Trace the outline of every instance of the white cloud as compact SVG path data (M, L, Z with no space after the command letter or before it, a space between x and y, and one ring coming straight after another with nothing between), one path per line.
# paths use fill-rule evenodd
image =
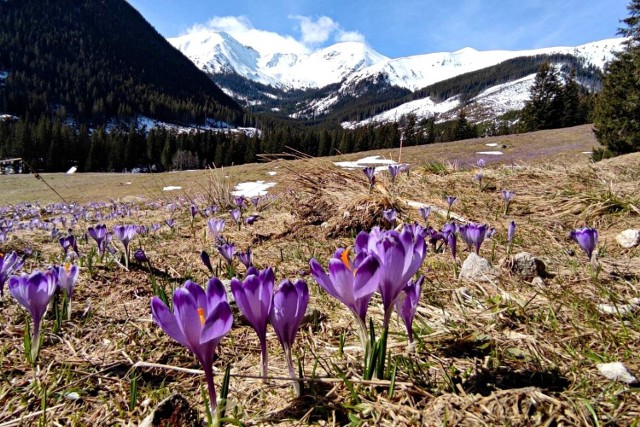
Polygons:
M196 24L187 30L187 34L207 31L222 31L227 33L243 44L252 47L262 54L284 53L307 54L329 41L336 42L354 41L365 42L364 35L356 31L345 31L332 18L325 16L315 18L297 15L288 17L297 21L296 29L300 32L300 40L290 35L284 35L255 28L247 16L217 16L212 18L205 24Z
M290 18L297 20L299 25L299 29L302 37L301 42L307 45L315 45L323 43L327 41L332 33L339 29L339 25L329 17L325 16L321 16L314 21L312 18L305 16L301 16L291 16Z
M336 41L343 42L360 42L365 43L365 36L359 32L355 31L339 31L336 37L335 36Z
M277 53L289 53L302 54L310 52L306 46L292 37L278 34L279 33L256 29L246 16L227 16L223 17L213 17L205 24L196 24L186 32L191 33L205 31L225 31L241 43L251 47L264 54Z

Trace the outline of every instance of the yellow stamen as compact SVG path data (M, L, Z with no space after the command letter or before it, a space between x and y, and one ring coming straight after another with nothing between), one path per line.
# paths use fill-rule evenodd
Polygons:
M205 319L204 312L203 308L199 308L197 309L201 325L204 325L205 323Z
M67 274L69 274L71 266L71 264L67 262L64 263L64 268Z

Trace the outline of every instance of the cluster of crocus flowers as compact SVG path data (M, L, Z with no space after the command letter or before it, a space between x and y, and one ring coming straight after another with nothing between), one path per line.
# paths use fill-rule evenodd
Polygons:
M383 231L376 227L369 233L362 231L356 238L354 245L355 257L350 259L350 251L339 249L329 261L329 274L325 273L321 265L313 258L310 262L311 274L322 288L345 304L358 320L360 338L365 348L370 345L366 325L366 314L371 297L376 290L380 292L384 311L383 334L387 331L392 312L404 291L406 296L407 285L423 263L427 250L421 227L406 225L400 233L394 230Z
M258 336L261 350L261 377L266 380L268 369L268 357L266 336L267 324L271 323L284 351L291 378L295 379L296 375L291 356L291 350L301 321L305 313L309 299L309 294L306 282L299 279L293 283L287 279L281 282L274 292L274 286L275 276L272 268L258 270L254 267L250 267L243 282L236 278L231 279L230 287L238 307ZM300 386L296 380L294 387L296 394L300 396Z
M12 276L9 280L9 290L11 294L23 307L29 311L33 321L33 326L30 337L30 362L35 364L40 350L41 334L41 329L43 318L57 288L57 282L55 274L51 269L43 272L36 271L28 275Z
M216 349L221 340L230 331L233 321L232 313L226 298L226 294L223 284L216 277L208 281L206 292L198 283L190 281L185 282L184 286L175 290L173 296L173 312L157 297L153 297L151 304L152 318L169 336L192 352L200 363L204 371L208 388L210 409L212 416L216 416L217 403L213 375L213 362Z

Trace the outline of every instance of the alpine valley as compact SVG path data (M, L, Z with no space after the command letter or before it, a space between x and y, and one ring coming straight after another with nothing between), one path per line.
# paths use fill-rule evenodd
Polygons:
M410 114L418 120L435 117L438 122L453 119L464 106L467 115L472 121L494 120L511 111L522 109L529 96L536 72L543 62L550 62L563 76L575 69L577 83L590 92L598 91L604 66L622 46L624 38L612 38L573 47L555 47L517 51L478 51L469 47L453 52L440 52L390 59L361 42L343 42L306 54L290 52L260 52L258 47L240 43L229 34L204 29L169 39L170 43L192 60L195 65L210 75L214 82L249 111L266 113L309 122L331 122L344 128L353 128L368 124L392 122Z

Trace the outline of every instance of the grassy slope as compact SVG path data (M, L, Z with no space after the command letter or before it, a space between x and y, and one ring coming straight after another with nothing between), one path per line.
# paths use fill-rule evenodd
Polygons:
M393 315L389 347L398 365L396 393L388 397L385 387L358 385L362 358L350 314L307 277L312 298L294 351L303 362L304 374L336 379L341 373L352 380L352 391L343 383L312 383L305 398L295 399L287 382L272 380L267 385L239 375L257 375L260 352L255 334L237 314L233 330L222 342L215 365L218 370L231 363L233 375L230 388L232 412L247 425L334 422L341 425L360 418L370 425L587 425L594 424L631 425L639 416L639 390L603 378L595 368L598 361L622 361L637 376L640 372L640 320L638 313L606 315L598 311L597 304L621 305L640 294L640 264L637 249L623 251L614 241L615 233L638 224L639 155L631 155L591 165L584 154L595 142L574 137L586 127L563 133L573 144L557 143L565 149L551 155L539 143L552 132L509 138L511 149L536 148L525 156L535 162L527 165L490 165L485 171L487 189L481 193L472 178L476 171L442 168L437 175L418 165L433 160L460 158L471 163L476 161L469 144L483 145L486 140L404 150L416 166L398 178L393 196L385 175L380 175L375 190L369 194L360 171L338 171L324 158L279 163L279 187L291 189L260 211L261 219L251 227L238 231L228 225L223 234L242 248L252 246L257 266L276 266L278 281L304 272L312 255L325 265L335 248L352 245L354 232L381 222L381 210L395 205L403 221L418 220L417 212L400 202L406 198L444 208L443 195L459 196L453 213L497 227L497 234L483 245L481 254L497 265L505 253L506 227L510 219L519 224L513 251L529 251L546 262L548 274L542 287L502 270L499 280L475 284L455 279L450 254L430 251L422 271L427 275L414 328L417 344L414 353L407 353L404 326ZM199 389L204 377L165 369L137 369L139 396L135 409L129 410L131 367L137 360L198 369L197 361L149 321L150 275L147 266L136 266L127 273L113 261L90 270L83 266L70 322L63 323L61 331L51 334L51 318L45 321L46 334L38 376L48 391L49 418L66 425L106 425L135 423L148 414L155 403L174 392L181 392L201 412L203 405ZM114 221L109 226L125 222L149 224L173 216L178 224L175 232L164 229L135 243L144 245L159 282L169 289L191 278L202 284L209 276L199 262L199 250L213 252L203 217L196 220L194 238L189 228L188 200L181 201L177 211L147 208L143 203L131 218ZM40 399L32 386L33 373L22 356L22 332L26 316L13 299L5 296L0 313L0 423L40 410ZM35 248L41 255L30 259L24 269L42 268L60 258L60 249L42 232L24 232L11 238L0 250ZM583 254L567 236L570 227L593 225L600 230L599 252L602 271L595 281ZM200 178L204 184L188 187L187 195L202 205L208 183L225 182L223 177L184 174L152 176L163 180L145 186L144 196L161 194L146 188L193 182ZM270 376L286 376L286 366L274 334L269 333ZM95 198L133 194L133 179L148 179L131 175L131 186L92 190ZM502 188L517 191L509 215L504 217L499 193ZM375 296L368 311L378 326L381 320L380 298ZM79 392L82 400L72 403L61 395L69 390ZM443 218L433 213L430 222L437 229L445 223ZM337 351L341 333L346 339L344 356ZM93 223L79 222L74 231L79 234ZM544 147L562 139L557 132ZM69 194L90 197L70 187ZM245 179L243 171L230 174ZM84 253L93 245L80 245Z

